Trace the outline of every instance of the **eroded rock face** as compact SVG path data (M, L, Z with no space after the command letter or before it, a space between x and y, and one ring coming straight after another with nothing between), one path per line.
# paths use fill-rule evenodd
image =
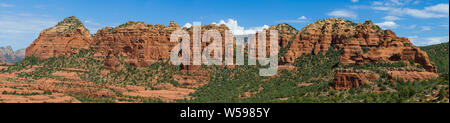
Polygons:
M170 54L171 48L175 46L178 43L170 43L170 34L175 30L180 28L179 26L173 23L167 27L163 25L147 25L142 22L130 22L119 26L115 28L108 27L98 30L94 37L94 42L91 48L98 52L97 53L96 56L101 56L105 57L105 65L111 67L120 64L119 57L124 56L125 57L124 62L128 63L135 66L145 66L150 65L154 63L159 60L164 61L168 60L170 58Z
M349 71L344 70L340 71L337 71L334 78L332 85L332 89L333 88L337 90L343 90L353 88L357 88L363 85L368 83L373 80L377 80L381 77L377 74L371 73L372 72L362 71Z
M147 66L159 61L169 61L171 50L180 42L170 42L170 35L176 30L181 29L179 25L172 22L167 26L158 24L156 25L148 25L143 22L129 22L115 28L108 27L100 30L96 33L92 47L97 52L96 56L104 57L105 65L110 68L115 69L121 63L120 56L124 56L123 61L133 66L139 66L137 67ZM227 27L218 25L207 25L202 27L202 34L205 30L212 29L217 29L221 34L224 41L224 31L229 29ZM186 30L192 36L192 28L182 28ZM191 36L191 60L192 58L193 40ZM201 43L202 48L206 47L208 43ZM185 66L186 69L191 69L195 66Z
M317 54L326 52L331 48L335 48L343 51L340 58L341 64L353 64L360 65L369 63L386 62L412 61L423 66L428 72L436 72L436 68L430 62L426 53L413 46L411 42L406 38L397 37L396 34L389 30L384 31L376 25L369 21L362 23L354 23L343 19L331 18L330 19L320 20L308 25L300 31L285 23L269 27L269 30L278 30L279 34L279 48L286 49L284 56L280 56L280 64L287 64L294 63L297 58L305 54ZM180 26L172 22L167 26L161 25L148 25L142 22L130 22L114 28L108 27L98 30L94 36L91 36L87 30L79 20L74 17L69 17L55 26L42 32L38 38L26 49L26 56L34 56L41 59L49 58L54 56L74 53L73 48L81 49L86 48L90 48L98 52L96 56L105 61L107 67L113 68L120 63L119 56L124 56L123 61L133 66L147 66L159 61L168 61L170 57L170 50L179 43L170 42L170 36L172 32L180 28ZM229 29L223 25L207 25L202 27L202 36L205 30L212 29L217 29L221 34L223 41L225 37L224 31ZM190 33L192 43L192 28L183 28ZM202 49L209 43L201 43ZM267 33L267 41L269 41L270 33ZM189 69L195 66L185 66Z
M370 63L385 62L413 61L422 65L427 71L436 72L436 67L431 64L426 53L415 47L412 44L407 38L398 37L390 30L383 31L382 29L370 21L366 21L365 23L354 23L343 19L331 18L330 19L320 20L308 25L296 34L286 54L280 60L283 64L290 63L294 63L296 58L300 57L301 55L313 53L313 54L324 53L328 51L332 46L343 51L340 60L343 65L352 64L360 65Z
M45 30L41 32L39 36L26 50L26 57L33 56L40 59L46 59L51 57L73 53L78 51L72 49L89 49L92 38L91 35L81 22L77 18L72 16L67 18L60 22L54 27Z

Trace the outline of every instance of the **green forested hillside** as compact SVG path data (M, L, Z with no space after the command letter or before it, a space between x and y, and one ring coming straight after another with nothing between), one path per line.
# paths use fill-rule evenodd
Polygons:
M449 44L448 42L446 43L438 44L429 46L421 47L420 48L428 53L429 57L433 64L437 66L440 73L448 73L449 71Z

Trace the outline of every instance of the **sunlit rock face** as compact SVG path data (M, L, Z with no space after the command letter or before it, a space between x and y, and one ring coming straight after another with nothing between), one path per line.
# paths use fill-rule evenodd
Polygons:
M294 63L296 59L305 54L317 54L327 52L329 49L334 48L343 51L340 57L341 65L353 64L360 65L369 63L386 62L412 61L423 66L428 72L436 72L436 68L430 62L426 53L415 47L412 44L407 38L397 37L395 33L390 30L383 30L369 20L364 23L354 23L344 19L330 18L323 20L319 20L308 25L299 31L289 25L284 23L272 26L265 30L267 35L267 42L270 37L269 30L278 30L279 49L285 49L284 53L280 57L280 64L289 64ZM54 27L42 31L39 37L26 49L26 56L34 56L40 59L45 59L55 56L76 53L78 49L92 49L97 51L96 57L104 61L107 67L113 68L121 62L125 62L133 66L147 66L159 61L168 61L170 57L170 50L179 43L170 42L170 36L172 32L178 29L186 30L191 36L192 43L193 28L182 28L177 24L173 22L166 26L160 24L154 25L141 22L129 22L114 28L108 27L98 30L96 34L92 36L80 21L75 17L70 17L65 19ZM202 35L205 30L216 29L221 33L222 41L225 39L225 31L229 29L224 25L213 25L202 25ZM208 43L202 43L202 48L206 47Z
M26 50L26 57L33 56L39 59L45 59L56 56L69 54L75 53L80 49L86 49L90 48L90 45L92 41L92 37L88 30L85 27L82 22L77 19L77 18L72 16L67 18L60 22L55 26L51 28L45 30L41 32L39 36Z
M401 37L397 37L395 33L390 30L383 30L378 26L369 21L364 22L366 23L355 23L342 19L331 18L323 20L319 20L311 24L309 24L300 31L293 35L293 31L288 31L287 35L280 35L280 47L287 46L288 49L285 55L279 60L284 64L294 63L296 58L300 57L301 55L313 53L313 54L324 53L328 51L332 47L343 51L340 58L341 64L355 64L360 65L368 63L385 62L413 61L423 66L427 71L436 72L436 67L432 65L428 58L427 54L416 47L406 38ZM287 40L293 36L296 36L291 40ZM288 47L288 43L292 43ZM289 25L283 25L286 27Z

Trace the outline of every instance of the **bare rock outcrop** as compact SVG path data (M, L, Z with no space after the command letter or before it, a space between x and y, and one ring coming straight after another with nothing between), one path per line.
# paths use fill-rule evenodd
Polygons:
M119 57L124 56L125 57L124 62L128 63L134 66L143 66L150 65L154 63L159 60L168 60L170 57L170 53L171 47L173 47L178 43L170 43L170 36L171 32L181 27L173 23L167 27L163 25L147 25L142 22L135 22L131 21L114 28L108 27L98 30L94 37L94 42L91 48L98 52L97 53L96 56L100 56L105 57L105 65L109 67L113 67L116 65L120 64Z
M290 41L292 41L286 54L279 60L283 63L292 63L296 61L294 60L302 55L313 53L313 54L324 53L328 51L331 47L344 51L343 52L340 59L341 64L355 64L360 65L369 63L386 62L413 61L423 66L428 72L436 72L436 67L431 64L426 53L422 51L418 48L413 46L411 42L407 38L397 37L395 33L390 30L383 31L380 27L374 24L370 21L366 21L365 23L354 23L344 19L330 18L323 20L319 20L311 24L309 24L295 35L295 38Z
M436 67L432 65L426 53L415 47L412 44L407 38L397 37L396 34L389 30L384 31L379 27L370 21L363 23L355 23L343 19L329 18L330 19L320 20L308 25L299 31L289 25L284 23L270 27L268 30L278 30L279 34L279 47L286 50L284 55L280 57L280 63L285 64L294 63L297 58L305 54L317 54L326 52L331 48L335 48L343 51L340 57L340 62L345 65L350 64L360 65L369 63L386 62L412 61L423 66L428 72L436 72ZM106 66L113 69L122 61L133 66L147 66L159 61L169 61L171 49L179 43L170 42L170 36L173 31L181 28L178 24L171 22L168 26L147 24L140 22L129 22L114 28L108 27L99 30L93 37L80 21L75 17L69 17L60 22L56 26L43 31L38 38L26 49L26 56L34 56L40 59L49 58L55 56L68 54L76 52L72 49L78 49L89 48L97 51L96 56L105 62ZM210 29L217 29L221 34L224 41L225 36L224 32L229 29L224 25L212 25L201 26L203 31ZM182 28L185 30L189 32L192 38L192 28ZM206 47L209 43L201 43L202 48ZM195 66L185 66L190 69Z
M76 17L72 16L67 18L60 22L55 26L51 28L45 30L41 32L39 36L26 50L25 57L33 56L39 59L45 59L56 56L68 54L77 52L78 51L73 49L89 49L92 38L89 32L84 26L81 21L79 21Z
M332 89L333 88L337 90L343 90L353 88L357 88L363 85L368 83L373 80L377 80L381 77L379 75L374 73L362 71L337 71L334 78L332 85Z
M135 22L131 21L127 23L114 28L108 27L102 29L97 32L94 37L94 42L91 48L98 52L95 56L104 57L105 65L106 66L113 69L118 69L121 60L130 65L140 67L147 66L159 61L163 61L164 62L169 60L171 50L180 42L170 42L170 36L174 30L181 29L179 25L174 23L173 21L167 26L159 24L155 25L149 24L148 25L143 22ZM229 29L223 25L206 25L202 26L203 34L205 30L212 29L216 29L222 33L222 38L225 38L224 31ZM192 28L182 28L186 30L192 36ZM192 54L193 41L191 36L191 59L193 52ZM196 68L193 66L185 66L186 69L191 69ZM208 43L202 43L202 48L206 47ZM118 57L123 56L123 59Z

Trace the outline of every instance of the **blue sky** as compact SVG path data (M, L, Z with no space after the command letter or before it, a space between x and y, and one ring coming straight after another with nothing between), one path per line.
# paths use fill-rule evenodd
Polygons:
M371 20L385 29L390 29L397 33L398 36L410 38L415 45L426 45L447 42L449 38L449 0L444 0L202 0L0 0L0 47L10 45L15 49L26 48L39 34L42 30L53 26L59 21L69 16L77 16L87 27L93 34L100 28L107 26L114 27L130 20L137 21L142 21L153 24L163 24L167 25L170 21L174 21L182 26L199 20L202 24L219 23L227 24L235 32L253 32L269 25L274 25L285 22L290 24L299 29L303 28L306 24L311 23L318 19L323 19L331 17L341 17L356 22L363 22L367 19Z

